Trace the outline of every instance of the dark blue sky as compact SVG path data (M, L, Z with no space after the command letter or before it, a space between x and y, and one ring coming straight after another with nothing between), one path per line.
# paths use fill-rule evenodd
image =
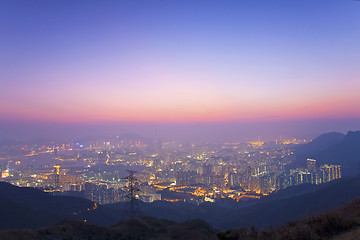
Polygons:
M46 124L53 126L109 126L115 124L125 127L130 122L145 126L163 125L222 124L276 123L323 122L325 126L334 126L340 130L358 128L357 121L360 117L360 69L360 2L351 0L335 0L269 1L265 0L231 1L11 1L2 0L0 5L0 120L3 124L3 136L10 136L25 126ZM310 131L320 130L314 124Z

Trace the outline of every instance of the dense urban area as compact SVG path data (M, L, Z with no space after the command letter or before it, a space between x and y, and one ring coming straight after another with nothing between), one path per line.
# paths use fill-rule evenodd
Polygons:
M198 204L225 200L234 201L246 201L250 199L258 199L273 192L292 186L308 183L313 184L320 184L341 178L341 166L327 164L318 166L315 159L307 159L306 168L295 168L289 166L294 160L294 146L308 142L302 139L284 139L265 142L261 140L253 141L193 144L170 141L162 141L157 138L144 140L139 138L116 136L112 137L101 137L78 141L73 140L62 143L43 140L42 144L16 142L2 147L0 155L1 166L1 180L22 187L33 187L58 195L80 196L100 204L107 204L126 201L128 183L126 176L135 170L136 182L136 197L145 202L152 202L158 200L192 202Z

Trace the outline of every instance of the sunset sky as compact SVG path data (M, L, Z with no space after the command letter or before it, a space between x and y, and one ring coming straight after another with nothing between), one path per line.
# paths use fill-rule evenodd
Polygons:
M85 124L89 125L130 123L149 124L252 123L297 122L327 122L346 131L360 126L360 2L352 0L273 0L186 1L182 0L106 1L34 1L2 0L0 4L0 115L0 134L9 137L16 124L48 124L52 126Z

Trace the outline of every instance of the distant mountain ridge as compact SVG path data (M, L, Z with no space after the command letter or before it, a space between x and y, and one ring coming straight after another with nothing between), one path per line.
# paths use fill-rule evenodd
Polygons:
M308 158L313 158L318 154L330 147L344 140L345 136L344 134L336 132L329 132L331 133L326 133L319 136L310 142L306 144L303 144L296 146L295 151L296 158L296 162L294 164L297 166L305 167L307 157Z
M324 134L315 139L311 142L307 144L297 146L295 150L296 161L293 165L305 167L307 158L312 158L317 160L317 165L330 164L342 165L343 169L342 172L344 176L352 176L357 175L360 171L360 131L350 131L345 135L338 133L330 133Z
M316 158L319 164L327 164L325 163L334 164L339 164L343 166L344 175L354 175L360 173L360 131L349 131L342 141L326 149L315 155L315 160Z

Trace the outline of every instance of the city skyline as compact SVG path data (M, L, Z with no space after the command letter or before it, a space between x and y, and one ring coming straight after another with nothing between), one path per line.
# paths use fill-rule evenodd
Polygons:
M185 126L190 134L199 124L205 133L210 129L220 132L235 125L247 131L249 125L269 126L283 125L287 128L310 128L303 136L314 130L317 134L331 130L344 132L359 129L360 110L359 79L360 4L355 1L307 1L297 2L279 1L271 2L231 1L224 3L212 1L182 2L110 1L103 3L92 1L85 2L5 1L1 3L0 32L1 67L0 111L1 131L5 137L19 137L18 131L26 132L39 126L50 126L47 131L58 127L70 133L78 126L88 126L117 129L132 130L143 128L150 132L165 132L169 126ZM275 135L301 133L294 130L286 132L278 130Z

